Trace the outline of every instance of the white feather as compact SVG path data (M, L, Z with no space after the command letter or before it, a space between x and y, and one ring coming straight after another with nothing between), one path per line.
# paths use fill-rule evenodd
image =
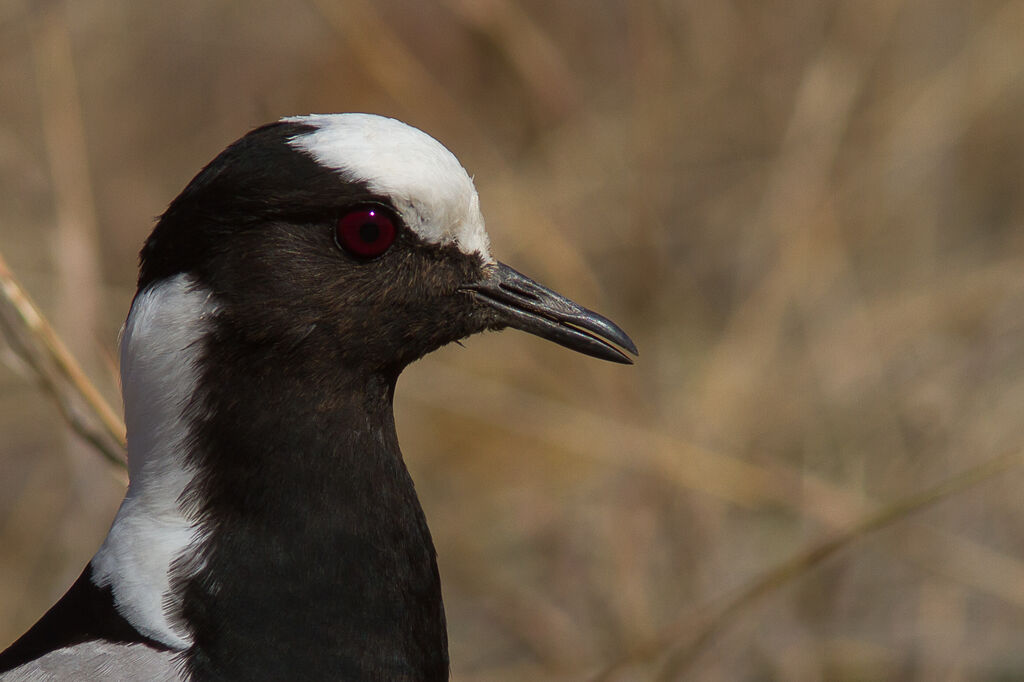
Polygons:
M53 651L0 675L0 680L7 682L59 682L69 680L145 680L149 682L173 682L184 679L175 652L159 651L141 644L130 644L101 641L89 641Z
M121 376L127 435L130 481L128 491L105 541L92 560L93 580L99 587L111 586L117 610L143 634L176 649L189 646L188 634L170 625L166 611L171 564L199 541L196 524L183 513L179 499L193 475L183 460L189 431L183 413L199 379L196 364L201 351L200 342L216 309L209 294L199 289L183 274L156 284L137 295L130 310L121 344Z
M291 144L309 154L321 165L338 171L347 182L365 182L371 191L389 197L407 225L425 241L435 244L454 244L466 254L478 254L490 263L489 242L473 181L455 156L439 142L422 131L394 119L375 115L350 113L346 114L320 114L287 118L282 120L314 126L317 130L292 138Z

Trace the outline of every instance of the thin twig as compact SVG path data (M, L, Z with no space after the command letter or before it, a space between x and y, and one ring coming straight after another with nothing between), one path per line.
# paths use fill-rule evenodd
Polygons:
M125 444L125 425L101 395L72 356L51 326L18 282L0 252L0 296L9 303L25 333L41 350L52 364L56 372L85 402L92 413L96 415L106 435L123 448ZM70 424L112 462L124 468L125 462L122 455L98 445L101 440L92 429L82 427L78 418L73 418L64 394L31 352L22 352L22 356L38 375L43 384L53 396Z
M110 434L103 430L96 428L80 412L52 370L40 355L40 351L24 338L24 330L18 328L8 313L8 308L0 308L0 327L7 339L10 348L32 371L45 391L53 397L58 408L65 420L77 434L93 447L107 460L119 468L117 479L123 481L123 474L126 467L126 460L124 449L112 441Z

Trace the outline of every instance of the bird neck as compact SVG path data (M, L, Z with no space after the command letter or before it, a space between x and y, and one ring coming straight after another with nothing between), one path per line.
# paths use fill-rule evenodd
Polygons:
M92 560L93 583L111 588L117 610L143 634L180 651L186 667L196 679L225 678L447 680L447 634L434 548L414 487L399 450L392 409L395 375L350 372L314 335L294 340L251 337L252 328L231 324L230 309L181 276L136 296L122 343L122 372L132 482L104 546Z
M336 679L448 679L447 638L435 552L419 501L399 451L392 410L393 380L371 375L314 391L321 369L254 354L252 366L236 357L231 367L218 364L206 403L211 416L197 427L194 460L200 474L185 495L195 497L204 539L193 571L186 566L171 582L180 598L180 614L193 638L187 661L196 676L298 678L323 676L326 670ZM212 386L230 387L250 399L241 400Z

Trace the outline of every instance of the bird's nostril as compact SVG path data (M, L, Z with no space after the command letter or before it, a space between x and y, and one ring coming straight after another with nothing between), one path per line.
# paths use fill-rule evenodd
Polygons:
M499 288L520 297L529 299L533 301L540 301L540 297L534 293L526 289L503 282L499 284Z

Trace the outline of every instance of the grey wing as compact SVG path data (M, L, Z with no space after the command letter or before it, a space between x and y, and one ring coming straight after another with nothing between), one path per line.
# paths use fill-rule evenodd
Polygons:
M53 651L0 675L2 682L50 682L72 680L89 680L118 681L141 680L159 682L177 682L184 680L178 660L179 652L159 651L144 644L134 643L129 644L95 640Z

